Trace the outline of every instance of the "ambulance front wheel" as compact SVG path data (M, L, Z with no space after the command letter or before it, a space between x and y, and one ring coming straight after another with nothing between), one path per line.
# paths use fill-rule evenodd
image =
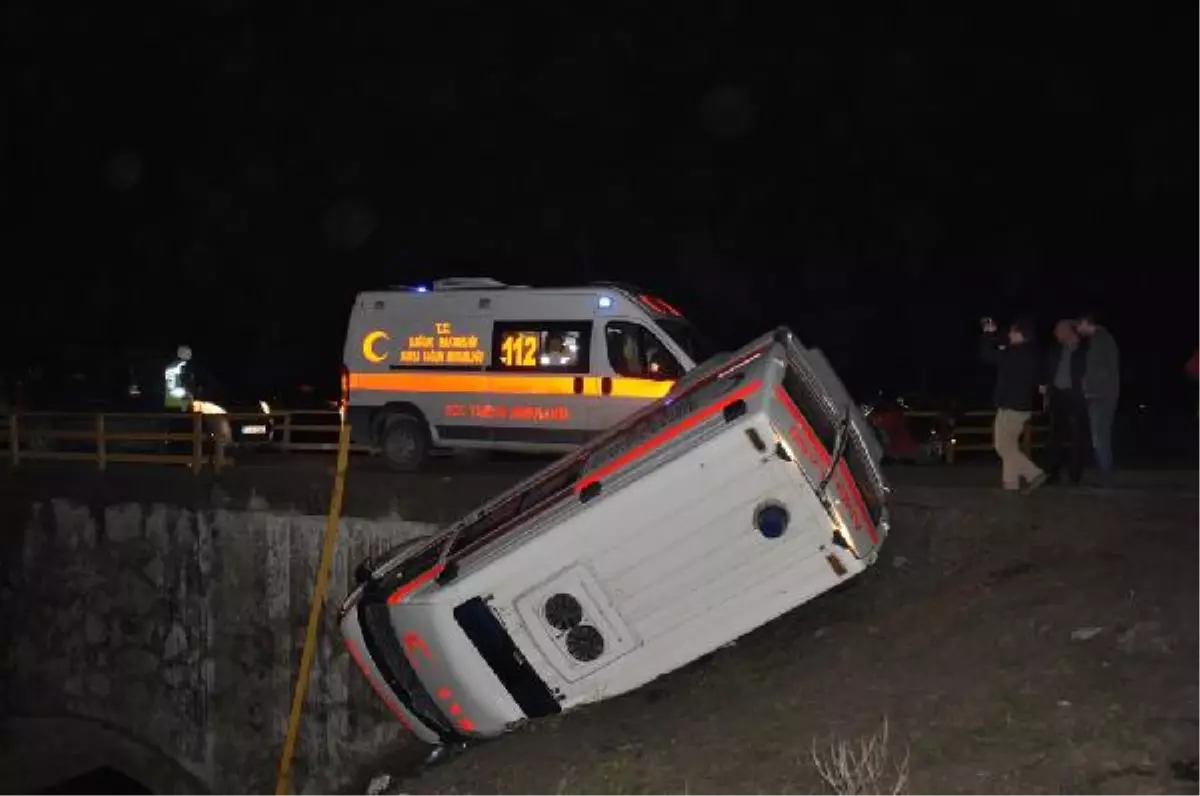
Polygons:
M390 469L402 472L410 472L419 468L426 458L430 445L428 431L421 419L411 415L395 414L386 419L382 424L379 445L384 459Z

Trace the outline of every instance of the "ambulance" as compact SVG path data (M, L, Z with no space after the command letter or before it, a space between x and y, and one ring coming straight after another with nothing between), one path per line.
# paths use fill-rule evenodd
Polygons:
M382 701L419 739L441 746L494 736L526 721L620 695L705 655L867 570L889 533L888 486L879 468L881 452L863 416L819 351L804 347L788 329L781 329L737 351L720 365L710 362L673 391L433 537L414 541L357 568L358 583L341 606L339 622L349 653Z
M711 354L694 327L669 302L633 287L606 283L570 288L538 288L506 285L491 278L453 278L436 281L432 286L359 293L354 304L344 349L343 402L354 442L379 449L388 465L402 471L418 469L432 449L464 448L548 452L568 451L669 392L674 382Z

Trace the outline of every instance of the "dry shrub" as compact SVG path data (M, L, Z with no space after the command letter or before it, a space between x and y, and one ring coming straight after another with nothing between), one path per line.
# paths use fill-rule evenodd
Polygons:
M832 738L823 753L813 739L812 758L815 769L832 792L840 795L859 794L903 794L907 786L909 758L907 748L900 762L893 762L889 747L889 725L885 716L880 730L853 743Z

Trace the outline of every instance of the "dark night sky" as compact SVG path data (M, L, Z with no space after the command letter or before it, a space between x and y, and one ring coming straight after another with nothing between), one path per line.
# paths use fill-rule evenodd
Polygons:
M1176 399L1187 392L1179 369L1197 342L1197 133L1194 5L991 4L840 6L721 3L546 4L536 13L497 3L351 4L208 2L78 5L18 0L8 3L0 204L8 221L4 318L9 363L62 344L163 346L187 342L216 367L286 381L305 371L334 380L350 300L361 289L451 275L489 275L510 282L565 283L596 279L630 280L661 292L730 346L782 321L827 350L853 387L963 391L987 382L973 355L978 315L1032 313L1043 326L1088 304L1104 313L1122 345L1131 391Z

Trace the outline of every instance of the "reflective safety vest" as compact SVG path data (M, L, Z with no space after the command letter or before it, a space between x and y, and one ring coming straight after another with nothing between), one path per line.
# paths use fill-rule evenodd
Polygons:
M188 362L182 360L175 360L164 371L165 386L164 401L165 408L182 410L187 408L190 403L190 397L188 389L184 386L184 372Z

